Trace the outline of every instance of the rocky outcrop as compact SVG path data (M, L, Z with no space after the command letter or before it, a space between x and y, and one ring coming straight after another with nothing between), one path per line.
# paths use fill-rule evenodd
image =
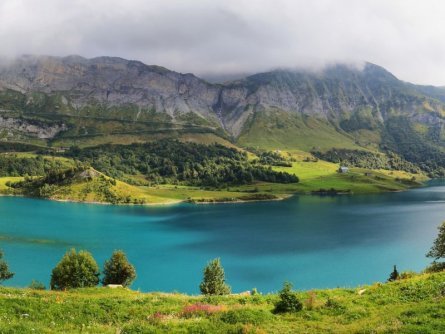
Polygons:
M0 115L0 131L3 130L7 131L9 136L12 136L14 131L22 132L40 139L51 139L61 132L67 130L67 126L64 124L47 124L43 122L39 122L33 121L32 122L21 119L18 119L10 117L5 117Z

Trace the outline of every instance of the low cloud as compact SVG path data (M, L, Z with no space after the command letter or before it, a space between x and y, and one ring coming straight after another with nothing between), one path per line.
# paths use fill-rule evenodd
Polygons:
M316 0L271 0L267 1L249 0L204 1L156 0L94 0L1 0L0 5L0 40L2 44L0 55L9 57L22 54L34 54L63 55L76 54L88 57L107 55L140 60L148 64L157 64L179 71L217 77L241 73L251 73L279 67L308 67L315 68L336 62L356 62L369 61L383 66L403 80L426 84L445 85L445 26L442 21L445 16L445 2L438 0L415 1L409 0Z

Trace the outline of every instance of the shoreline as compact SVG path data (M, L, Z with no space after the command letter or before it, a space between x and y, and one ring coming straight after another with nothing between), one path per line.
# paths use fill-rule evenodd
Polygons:
M235 199L232 201L215 201L211 200L205 201L195 201L187 199L181 200L176 200L169 202L143 203L145 204L123 203L113 203L107 202L89 201L85 201L66 199L47 198L39 197L35 197L18 194L8 194L0 193L0 197L17 197L33 199L42 200L52 201L64 203L73 203L88 204L99 205L132 206L171 206L181 204L183 203L188 204L204 205L213 204L230 204L256 202L279 201L287 199L300 193L296 193L287 195L283 195L279 197L267 199L263 199L241 200Z
M129 203L116 203L93 201L85 201L69 199L48 198L27 196L22 194L7 194L0 192L0 197L18 197L53 201L57 202L89 204L98 205L134 206L172 206L184 203L189 204L201 205L220 204L235 204L259 202L280 201L285 200L297 195L314 196L343 196L366 195L373 195L387 193L395 193L407 191L414 189L424 187L428 185L425 182L421 184L422 185L410 187L404 190L390 190L378 192L361 193L359 194L352 192L343 191L335 193L322 193L315 191L297 191L293 193L274 195L276 198L254 199L241 199L233 198L233 200L229 200L225 199L221 201L215 200L192 199L174 200L167 202L156 202L139 204Z

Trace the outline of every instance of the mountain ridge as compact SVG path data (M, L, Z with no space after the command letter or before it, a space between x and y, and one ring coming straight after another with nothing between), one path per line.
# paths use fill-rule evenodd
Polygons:
M0 139L11 141L26 141L36 137L29 128L49 127L54 130L40 131L53 135L43 139L50 141L69 137L84 138L94 136L131 133L159 130L162 123L166 130L188 131L192 127L213 132L243 146L264 146L271 142L271 148L298 148L311 149L310 138L314 141L313 149L328 149L338 146L379 150L396 145L393 128L403 127L403 131L415 134L422 141L438 150L445 148L445 88L416 85L399 80L387 70L375 64L365 63L362 68L343 64L329 66L320 71L279 69L251 75L244 78L224 83L210 83L190 73L183 74L155 65L147 65L139 61L113 57L98 57L90 59L79 56L58 57L48 56L23 56L0 68L0 129L7 133ZM335 146L330 143L329 137L336 137Z

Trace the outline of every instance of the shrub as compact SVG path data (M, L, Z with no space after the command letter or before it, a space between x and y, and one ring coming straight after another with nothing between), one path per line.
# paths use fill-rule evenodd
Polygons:
M441 258L445 258L445 222L443 222L438 228L439 232L437 237L434 242L433 245L430 250L427 254L427 258L428 257L434 258L435 261Z
M182 311L182 316L186 318L194 317L199 316L206 316L221 312L226 310L226 307L221 305L215 305L199 303L195 303L197 304L193 304L185 306Z
M44 284L43 283L36 280L32 280L29 286L28 287L29 289L38 290L45 290L46 288Z
M445 282L444 282L440 284L438 289L439 291L439 296L441 297L445 297Z
M247 309L239 309L237 310L231 310L222 314L220 318L223 322L230 324L235 324L239 323L246 324L252 324L257 325L267 321L271 320L273 316L268 312L263 310Z
M158 325L164 320L168 318L168 315L166 315L158 311L151 315L147 317L147 319L150 323L154 325Z
M225 274L219 258L216 258L208 263L204 270L204 275L203 280L200 285L200 290L202 294L209 295L223 295L230 294L231 290L229 286L225 282Z
M438 272L445 270L445 263L436 261L442 258L445 258L445 221L438 227L439 232L437 237L434 242L430 250L426 255L427 257L434 258L434 260L430 266L425 269L425 272L429 273Z
M417 273L413 271L405 271L401 273L400 272L399 279L407 279L412 278L418 275L417 274Z
M445 271L445 262L438 262L434 261L424 270L426 274L427 273L435 273Z
M274 314L275 313L297 312L302 310L303 306L296 293L296 292L292 291L292 284L288 282L285 282L282 289L279 293L280 300L275 304Z
M15 274L9 271L9 267L6 261L4 260L3 259L3 251L0 250L0 283L6 280L11 279L14 275Z
M66 253L61 260L53 270L52 272L50 285L52 290L63 290L72 288L93 287L99 283L99 268L96 262L90 253L82 250L77 253L75 249L72 249Z
M103 285L114 284L120 284L126 287L130 285L135 280L136 276L136 272L134 266L128 262L128 260L124 252L120 250L116 250L118 251L114 251L110 259L105 262L103 271L104 277L102 281Z
M325 307L331 309L338 311L342 311L346 308L337 301L336 300L329 297L328 298L325 304Z
M311 310L315 307L316 299L316 295L314 291L309 291L308 293L308 297L305 301L304 303L306 308L310 310Z

